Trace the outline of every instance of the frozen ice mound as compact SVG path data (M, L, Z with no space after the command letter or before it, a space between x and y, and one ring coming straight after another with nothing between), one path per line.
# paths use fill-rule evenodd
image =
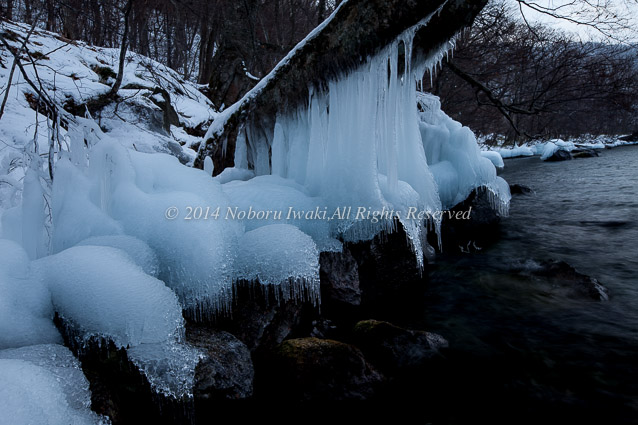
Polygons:
M281 285L283 299L298 298L303 298L304 289L307 293L306 297L317 302L319 298L319 253L313 239L291 224L270 224L245 233L241 240L237 266L237 278L252 281L258 281L265 286ZM279 291L275 291L275 295L279 295Z
M486 158L490 160L497 169L501 169L504 168L504 163L503 158L499 152L497 151L481 151L481 155Z
M120 347L134 346L143 343L156 343L177 339L183 331L183 321L181 307L174 293L159 280L146 274L125 252L114 248L102 246L80 246L67 249L59 253L33 262L32 264L40 280L46 284L50 290L53 305L60 315L84 332L85 338L94 336L110 338Z
M105 246L119 249L123 251L147 274L151 276L157 277L159 270L159 261L153 250L144 242L136 238L125 235L110 235L108 236L97 236L86 239L77 244L77 246Z
M79 363L67 348L56 344L47 344L0 351L0 424L14 425L43 424L77 425L92 424L109 424L108 419L99 416L90 410L90 397L89 384L82 372Z
M46 287L32 277L29 271L29 260L25 251L17 243L4 239L0 239L0 293L0 349L18 347L35 344L61 342L61 337L52 322L53 312L50 295Z
M498 152L490 153L481 152L475 136L469 128L465 127L445 114L441 109L438 97L420 92L418 99L420 120L419 126L424 147L429 165L435 178L443 208L450 208L466 199L474 189L483 187L490 191L495 209L502 214L506 216L511 198L508 186L503 179L497 176L495 165L503 163Z

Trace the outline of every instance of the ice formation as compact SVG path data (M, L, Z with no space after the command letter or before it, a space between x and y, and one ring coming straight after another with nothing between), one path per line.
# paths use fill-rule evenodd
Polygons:
M248 125L240 131L236 145L234 174L239 174L237 169L251 170L259 177L246 181L225 183L224 188L233 201L255 202L264 210L281 210L282 200L299 205L302 210L315 206L320 210L327 210L329 216L340 208L364 209L364 214L318 223L292 223L314 238L320 251L333 246L333 240L355 241L369 239L383 230L393 231L398 219L406 231L418 263L422 265L426 221L410 215L412 209L425 213L425 217L436 217L436 212L453 206L462 201L476 188L487 189L496 209L502 214L507 214L510 197L508 184L496 174L494 163L497 153L488 159L482 155L472 132L444 114L436 97L417 92L415 88L427 68L432 69L444 53L444 48L417 67L411 60L413 29L408 31L361 67L336 80L328 82L324 89L310 88L308 104L295 110L280 113L270 131ZM373 221L366 212L379 212L379 216ZM211 126L207 138L216 132L219 126ZM438 226L437 218L431 218L429 223ZM261 224L248 223L246 227L250 229Z
M87 338L93 336L108 337L121 347L134 346L143 343L157 343L177 339L183 328L183 320L180 306L174 293L167 288L163 282L144 273L140 266L136 265L129 256L122 251L114 248L101 246L83 246L70 248L60 253L32 262L35 272L51 291L52 302L57 312L64 318L83 330Z
M472 132L442 113L438 98L415 91L426 69L436 65L450 44L418 65L412 58L412 28L358 68L320 87L309 87L309 102L292 110L281 110L272 128L259 128L251 122L238 133L233 166L212 179L212 160L205 161L205 171L184 167L173 155L137 152L124 127L105 122L110 131L107 135L90 119L77 118L64 135L68 151L57 152L55 178L49 192L42 184L42 165L37 160L18 177L25 181L21 208L16 206L2 215L2 236L18 242L0 241L0 291L0 348L59 342L59 335L51 323L54 310L86 338L104 337L127 349L131 360L143 371L156 391L178 397L189 394L200 353L182 344L183 309L196 319L230 308L233 285L237 280L259 281L284 299L301 298L319 301L319 252L340 250L343 242L367 240L384 231L394 231L399 223L404 229L418 265L423 266L427 226L439 227L436 213L462 201L476 188L488 189L496 208L504 215L510 198L508 186L497 174L493 163L481 154ZM13 389L27 399L42 397L56 405L43 414L75 416L63 395L41 394L27 384L43 381L42 391L65 391L46 368L23 359L6 358L3 378L16 380ZM241 102L218 116L207 134L223 128L223 121ZM12 202L17 198L11 179L9 189L3 188ZM263 87L270 79L266 76L256 87ZM3 392L11 404L17 399Z
M287 224L271 224L245 233L241 240L237 264L237 277L250 281L257 281L265 285L282 285L282 295L284 299L294 298L296 293L302 293L306 289L309 298L317 302L319 298L319 253L313 239L294 226ZM275 291L276 297L280 291Z
M61 338L52 322L53 312L49 293L46 287L31 277L29 270L29 260L25 251L17 243L0 238L0 349L19 347L33 344L52 343L61 343Z
M66 347L55 344L29 346L25 348L0 350L0 357L0 424L5 425L50 424L94 425L111 423L106 419L99 416L90 410L90 397L89 384L83 374L78 361Z

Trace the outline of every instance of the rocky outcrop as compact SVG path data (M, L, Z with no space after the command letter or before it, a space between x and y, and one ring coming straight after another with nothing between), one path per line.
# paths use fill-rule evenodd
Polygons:
M501 217L494 208L488 191L482 187L473 190L466 200L450 209L453 217L457 213L464 213L470 210L469 219L451 219L449 214L444 214L441 226L442 251L447 253L476 251L496 241L499 236L499 225ZM439 246L435 236L431 234L429 238L430 242L433 246Z
M548 260L550 261L540 261L526 262L524 267L515 267L514 270L522 274L540 278L547 282L553 290L561 291L570 297L589 299L597 301L607 301L609 298L609 290L595 278L579 273L576 269L564 261Z
M273 352L271 373L275 374L274 379L270 384L277 387L278 396L285 396L287 400L362 400L370 398L378 387L383 381L384 377L368 363L359 349L351 345L333 340L312 338L287 339Z
M545 161L550 162L556 162L560 161L571 160L572 156L569 151L568 151L564 149L557 149L551 156L546 159L545 160Z
M361 305L361 292L357 262L348 248L344 248L342 252L322 252L320 255L320 272L322 299L324 303L329 302L343 303L355 306Z
M598 151L594 149L590 149L582 148L584 149L579 149L572 151L572 157L576 159L577 158L583 158L598 157L599 155Z
M230 313L216 317L212 324L215 328L229 332L235 336L246 345L251 352L262 350L269 350L278 345L285 339L311 330L313 321L316 317L316 309L312 302L294 299L284 300L276 297L273 291L278 289L245 282L240 282L235 285L233 303Z
M199 363L195 371L195 380L193 390L194 397L199 401L232 400L244 399L252 396L253 388L254 370L250 351L247 346L230 333L222 331L218 331L205 326L199 326L191 324L187 328L186 337L188 342L202 351L205 357Z
M365 320L357 323L354 329L354 339L357 345L371 361L385 371L413 368L423 366L425 362L438 354L440 349L448 346L448 342L440 335L424 331L403 329L388 322L373 320Z
M117 347L112 341L96 337L88 339L71 324L56 315L55 323L63 337L65 344L79 358L84 373L90 384L91 396L91 409L100 414L109 417L113 425L137 423L171 424L180 423L191 423L193 413L192 402L189 398L175 399L154 391L148 379L129 358L126 349Z
M513 195L523 195L534 194L534 190L528 186L519 184L511 184L509 185L510 189L510 193Z

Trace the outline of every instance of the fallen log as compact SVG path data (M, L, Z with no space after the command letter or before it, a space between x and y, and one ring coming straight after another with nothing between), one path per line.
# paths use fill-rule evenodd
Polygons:
M234 166L234 150L239 131L249 121L253 127L272 132L276 115L293 109L300 105L307 104L310 88L323 88L327 82L338 78L367 62L368 58L395 41L404 31L428 21L417 29L414 37L412 58L415 63L421 63L440 53L442 48L460 31L471 24L476 16L485 5L488 0L345 0L335 12L301 42L263 79L239 101L222 112L213 123L199 149L195 164L199 168L203 168L204 159L208 156L212 158L214 166L214 175L221 173L225 168Z

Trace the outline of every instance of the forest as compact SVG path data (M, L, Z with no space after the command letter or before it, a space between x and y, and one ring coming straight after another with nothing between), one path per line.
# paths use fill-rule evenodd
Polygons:
M638 43L634 0L0 0L0 425L206 424L226 418L286 422L354 412L359 422L391 412L396 422L524 424L553 423L635 424L638 417L638 286L638 146Z
M490 3L481 13L471 28L459 36L453 55L442 62L441 69L424 78L430 83L424 88L442 98L444 111L480 134L513 142L538 138L575 137L587 134L624 134L636 131L637 52L635 44L624 42L616 35L623 18L599 12L609 6L601 2L589 13L570 18L593 28L598 37L584 40L577 34L541 23L526 21L515 1L498 0ZM339 1L273 0L218 1L148 0L3 0L2 16L31 24L37 21L42 28L59 33L68 40L82 40L96 46L119 48L126 33L127 45L131 50L153 59L180 73L184 79L204 85L202 89L218 110L236 102L262 78L304 37L334 10ZM549 6L546 13L561 16L560 9Z

